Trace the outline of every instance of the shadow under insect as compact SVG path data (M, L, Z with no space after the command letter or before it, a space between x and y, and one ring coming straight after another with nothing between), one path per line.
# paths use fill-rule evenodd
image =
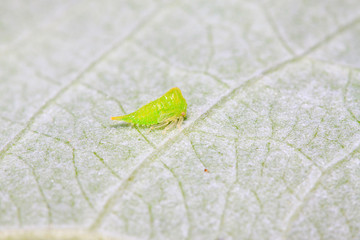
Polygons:
M110 125L111 128L121 128L130 127L133 125L131 123L121 122L122 123L114 124Z

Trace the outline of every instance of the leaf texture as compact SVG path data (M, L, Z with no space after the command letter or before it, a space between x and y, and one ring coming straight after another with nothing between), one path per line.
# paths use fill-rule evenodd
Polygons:
M4 0L0 10L0 239L290 239L360 239L360 72L360 5L358 0L274 1L267 0L249 1L165 1L116 1L112 0L98 1L79 0L27 2ZM166 134L110 121L110 116L130 113L175 86L180 88L188 104L188 116L181 129Z

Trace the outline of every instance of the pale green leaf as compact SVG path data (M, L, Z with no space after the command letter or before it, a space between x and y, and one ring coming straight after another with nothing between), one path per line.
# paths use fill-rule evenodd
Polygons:
M356 0L295 0L221 1L198 0L172 1L115 0L93 1L83 0L47 1L3 0L0 7L0 239L299 239L360 239L360 2ZM110 117L130 112L159 97L174 86L180 87L188 103L188 116L182 127L163 134L158 129L148 134L146 129L110 121Z

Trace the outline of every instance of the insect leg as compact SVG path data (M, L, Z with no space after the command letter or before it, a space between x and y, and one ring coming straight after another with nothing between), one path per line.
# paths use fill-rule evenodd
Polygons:
M145 133L147 134L151 132L152 129L153 131L154 127L155 126L151 126L147 132Z
M183 123L184 117L181 116L179 119L179 120L177 124L177 128L180 128L181 124Z
M154 129L160 128L164 127L170 123L169 121L165 121L165 122L160 123L154 126L151 126L147 132L145 133L148 133L152 131Z
M159 125L153 126L153 129L161 128L169 124L170 122L171 121L167 121L163 122L158 124Z
M169 130L173 128L176 124L177 123L177 119L173 119L175 120L171 121L171 123L164 129L163 134L165 134L167 130Z

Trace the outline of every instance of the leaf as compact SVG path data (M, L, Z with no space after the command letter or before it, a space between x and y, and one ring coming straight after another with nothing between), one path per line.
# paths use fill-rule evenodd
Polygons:
M360 41L360 5L357 0L335 1L164 1L74 1L11 1L5 0L0 9L0 164L0 239L360 239ZM173 130L164 135L159 130L146 134L147 129L135 128L109 120L111 116L128 113L158 97L174 86L180 87L188 103L188 116L181 130Z

